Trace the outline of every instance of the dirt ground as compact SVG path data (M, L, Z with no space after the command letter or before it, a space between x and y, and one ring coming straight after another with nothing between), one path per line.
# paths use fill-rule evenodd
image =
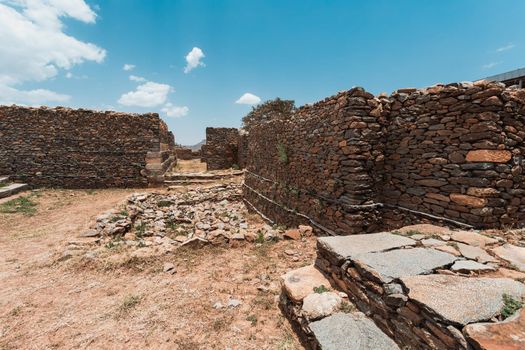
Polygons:
M197 250L179 249L173 253L142 259L131 259L124 254L108 249L103 259L88 259L78 256L65 260L63 253L68 242L78 240L78 235L85 230L97 215L114 207L135 190L42 190L34 193L32 198L37 204L37 212L31 216L20 214L0 214L0 349L193 349L302 349L288 323L281 315L276 302L279 292L279 276L289 270L312 263L315 254L313 238L300 241L283 241L258 245L249 242L237 248L219 247L208 247ZM176 265L176 273L163 272L163 267L168 261ZM240 305L232 308L227 306L230 299L240 300ZM290 251L295 252L296 259L291 258ZM218 302L224 308L216 308Z

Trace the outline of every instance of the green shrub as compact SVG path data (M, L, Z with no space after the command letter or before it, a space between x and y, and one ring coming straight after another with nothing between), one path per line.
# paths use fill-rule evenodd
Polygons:
M287 155L285 146L281 143L280 142L277 146L278 156L279 162L283 164L288 164L288 155Z

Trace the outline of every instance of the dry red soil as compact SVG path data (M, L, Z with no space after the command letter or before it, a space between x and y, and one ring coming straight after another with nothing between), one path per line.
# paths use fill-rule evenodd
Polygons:
M21 214L0 214L0 349L191 349L298 349L302 348L277 306L280 275L289 270L311 263L315 254L313 238L300 241L284 241L259 245L246 243L238 247L207 247L195 250L179 249L171 253L140 259L130 258L130 251L101 247L102 253L95 258L85 258L82 254L64 260L63 253L69 241L78 241L78 235L85 230L97 215L116 206L135 190L41 190L34 199L37 203L37 212L32 216ZM217 301L226 306L230 297L241 302L238 307L213 308ZM177 273L163 272L163 265L168 262L174 263ZM289 255L291 249L298 258L292 259Z

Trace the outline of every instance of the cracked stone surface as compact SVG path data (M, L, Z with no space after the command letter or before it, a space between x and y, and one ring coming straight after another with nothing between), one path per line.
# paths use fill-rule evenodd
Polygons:
M525 349L525 307L520 312L505 321L496 323L479 323L466 326L464 332L471 342L477 345L479 349L490 350L520 350Z
M378 252L406 246L412 246L416 244L414 240L402 236L384 232L380 233L354 235L346 236L320 237L318 241L319 246L338 257L338 259L342 260L349 257L354 257L360 254L374 252Z
M407 276L412 276L431 273L435 269L440 268L453 263L458 259L456 256L443 252L432 249L420 248L414 248L412 249L400 249L384 252L370 253L358 255L355 259L359 265L365 264L380 274L383 281L387 283L396 278Z
M288 296L295 302L300 302L307 296L313 292L314 287L319 287L323 284L326 288L330 288L330 283L320 271L312 265L309 265L304 267L294 270L288 272L281 277L282 279L283 286Z
M409 298L426 308L446 321L463 326L471 323L485 321L499 314L503 306L503 293L520 300L525 294L525 284L506 278L473 278L445 275L427 275L420 276L401 277L401 281L409 290L408 294Z
M306 316L310 319L317 319L323 317L328 316L338 310L342 302L342 298L337 294L333 292L326 292L322 293L312 293L305 297L303 300L302 310L305 316Z
M511 263L521 271L525 272L525 248L516 246L511 244L505 244L505 245L495 248L491 251L499 257Z
M490 244L494 244L498 242L498 240L477 233L472 231L456 231L452 232L451 239L455 241L482 248Z
M396 343L386 335L369 319L362 313L337 313L333 315L311 323L310 327L322 350L390 350L399 349Z
M492 262L497 262L497 259L496 259L490 255L484 250L478 247L473 246L461 243L457 243L457 247L462 255L467 258L472 260L476 260L481 263Z
M494 267L469 260L463 260L461 261L457 261L452 265L451 270L454 271L467 272L471 271L480 272L489 271L493 271L497 270Z

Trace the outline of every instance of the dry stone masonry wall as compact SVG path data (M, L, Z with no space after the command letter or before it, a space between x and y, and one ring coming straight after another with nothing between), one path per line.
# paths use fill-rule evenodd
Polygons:
M250 128L247 155L245 198L271 219L281 223L291 224L308 223L310 217L312 225L340 234L377 230L380 222L380 212L376 204L379 193L380 178L376 172L383 160L382 124L383 120L379 100L359 87L324 100L313 105L302 107L290 118L270 121Z
M206 130L206 144L202 146L201 150L203 158L207 165L207 170L213 170L228 169L234 167L238 167L239 163L238 155L239 139L239 130L235 128L218 128L208 127Z
M299 109L287 118L262 122L248 127L248 141L240 152L245 152L246 174L244 193L247 202L270 220L288 225L308 222L322 231L331 234L347 234L376 231L381 228L394 228L420 221L445 222L484 228L524 224L525 216L524 184L522 180L525 128L525 89L506 88L502 83L482 82L439 85L420 90L402 88L390 96L382 95L376 97L360 88L356 88Z
M35 186L53 186L70 188L121 187L145 186L149 183L162 180L162 175L175 161L172 150L174 142L173 136L158 115L153 113L143 115L113 112L101 112L81 109L77 110L59 107L55 108L30 108L15 106L0 106L0 174L9 174L15 180L19 180Z

